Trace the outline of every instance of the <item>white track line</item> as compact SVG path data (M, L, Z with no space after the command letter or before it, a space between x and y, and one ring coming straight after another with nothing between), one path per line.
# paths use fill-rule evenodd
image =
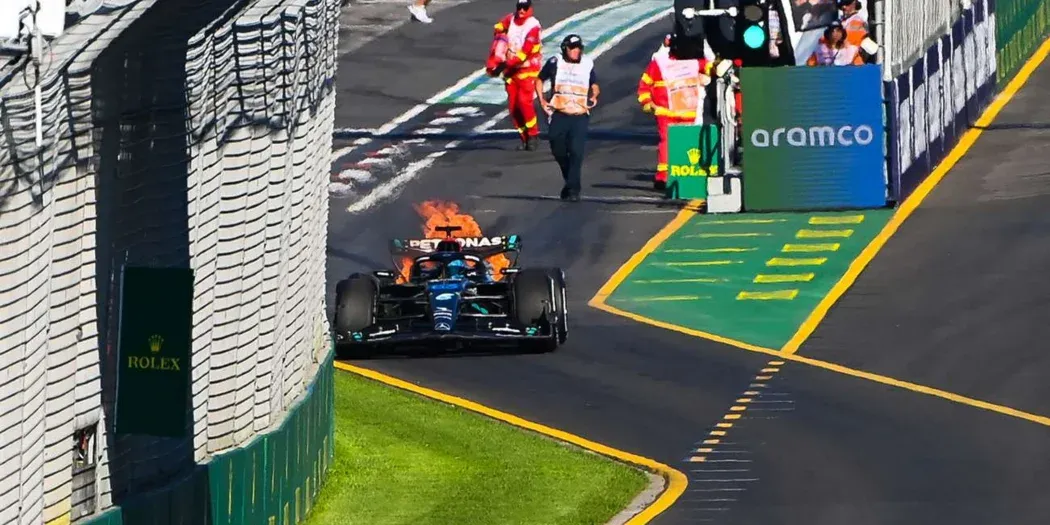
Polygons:
M443 149L432 153L421 159L409 164L400 175L381 184L359 200L350 205L346 210L351 213L359 213L370 209L385 199L396 195L401 188L440 158L463 142L462 140L454 140L445 145ZM634 24L590 52L591 59L596 59L628 36L672 12L673 6ZM410 111L378 129L379 134L388 133L399 125L422 112L434 102L418 106L419 110L414 113ZM480 134L493 127L510 113L504 110L473 130L471 134ZM556 31L558 26L568 22L580 15L607 8L611 5L624 3L632 0L623 0L582 12L575 16L563 21L551 28L551 32ZM468 77L456 85L430 99L431 101L440 100L472 80Z
M426 102L419 104L380 127L374 130L376 135L386 135L402 124L417 116L444 99L477 79L479 75L486 75L485 68L481 68L461 79L455 84L429 98ZM606 4L582 11L558 22L544 31L552 33L558 32L561 28L585 18L594 13L627 4L634 0L617 0ZM359 146L370 143L374 139L366 138L361 138L354 141L354 146ZM352 150L351 147L341 151L344 156ZM339 158L332 158L333 162ZM668 12L673 11L672 7Z
M464 141L456 140L445 144L444 149L431 153L422 159L411 163L397 176L379 185L362 198L356 201L346 209L351 213L359 213L370 209L387 198L395 197L404 186L450 150L457 146ZM499 121L507 116L509 112L505 110L474 129L472 133L479 134L496 125Z

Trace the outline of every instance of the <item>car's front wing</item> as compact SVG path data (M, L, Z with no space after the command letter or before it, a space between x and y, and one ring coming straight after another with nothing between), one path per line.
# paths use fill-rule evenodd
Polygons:
M378 323L358 332L346 333L335 332L336 343L341 344L418 343L439 342L471 342L508 343L517 340L537 339L550 336L549 330L539 326L526 326L507 322L497 326L478 328L472 326L455 328L449 331L441 331L419 326L408 326L396 323Z

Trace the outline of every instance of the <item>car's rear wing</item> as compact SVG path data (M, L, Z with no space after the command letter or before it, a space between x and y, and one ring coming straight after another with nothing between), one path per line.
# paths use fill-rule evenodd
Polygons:
M505 236L458 237L454 239L460 244L464 253L472 254L484 258L507 252L519 252L521 247L521 241L519 235L509 235ZM440 242L447 238L401 238L391 240L389 248L391 255L396 256L416 257L421 255L425 255L435 252Z

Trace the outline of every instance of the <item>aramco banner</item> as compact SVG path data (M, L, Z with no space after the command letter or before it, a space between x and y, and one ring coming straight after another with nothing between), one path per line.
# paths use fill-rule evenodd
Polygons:
M191 341L194 276L191 269L135 267L128 266L123 270L119 328L116 430L118 434L141 434L171 437L188 436L190 407Z
M743 190L745 211L773 211L883 207L886 203L886 190L881 72L878 65L858 66L754 68L742 68L741 86L745 108L743 115Z

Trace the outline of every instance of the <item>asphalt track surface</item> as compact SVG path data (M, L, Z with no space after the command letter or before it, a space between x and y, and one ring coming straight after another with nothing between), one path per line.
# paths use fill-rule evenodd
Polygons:
M1050 169L1046 155L1050 142L1050 65L1044 64L984 132L980 139L891 240L802 349L803 354L946 389L950 391L1040 414L1050 414L1050 384L1045 377L1050 368L1050 328L1046 312L1050 281L1045 274L1050 262Z
M673 217L673 211L655 206L645 180L656 156L651 144L625 140L592 140L585 166L584 203L562 203L555 198L562 181L547 151L514 152L514 140L470 140L435 162L391 201L357 214L346 213L346 202L332 199L328 267L330 304L335 282L352 272L388 267L386 240L418 234L421 223L411 205L429 199L452 199L476 217L487 234L518 233L524 238L523 265L556 265L565 268L569 283L570 339L554 354L383 358L353 363L458 396L670 465L688 474L689 485L682 497L653 523L797 524L1044 524L1050 521L1050 503L1042 489L1050 482L1050 441L1047 427L788 361L764 385L763 393L726 434L705 463L686 462L769 362L772 358L638 323L587 307L586 303L615 270ZM479 67L492 23L503 10L503 3L478 2L448 9L430 26L411 24L368 43L341 63L338 126L375 128ZM975 359L965 380L975 388L1005 388L1004 377L976 375L1015 347L982 350L963 340L950 352L922 346L901 335L896 345L880 344L890 330L867 330L862 324L890 317L876 309L920 300L921 285L903 281L895 267L863 274L853 309L869 309L870 315L846 317L847 306L833 310L826 323L844 337L834 341L820 329L822 358L870 364L877 360L909 370L906 360L921 351L933 365L963 367L964 356ZM659 23L631 36L597 61L605 95L591 128L641 131L652 124L637 112L633 92L641 70L665 28ZM933 262L944 245L932 241L952 234L953 198L977 196L961 187L932 200L942 219L923 228L924 207L902 227L901 239L922 230L914 248L898 247L904 266L920 273L916 252ZM1027 154L1020 142L1042 132L1028 129L987 132L971 155ZM1006 270L1004 252L960 242L951 252L962 270L976 265L984 272ZM537 14L548 24L599 1L540 5ZM1015 227L1037 219L1015 208L1037 209L1017 200L985 205L1006 207ZM1050 79L1035 78L1016 104L1044 99ZM1050 122L1046 109L1015 107L1006 112L1031 123ZM951 306L969 307L968 302L924 297L928 304L950 322ZM368 53L396 54L401 65L415 71L409 84L389 61ZM867 305L865 295L891 296L889 290L911 289L905 297ZM1045 285L1030 281L1020 296L1035 298ZM990 173L986 165L982 173L949 175L949 180L980 179ZM974 227L995 237L992 214ZM894 259L894 240L871 266ZM976 302L987 306L999 298L972 291ZM403 84L386 97L377 86ZM1029 237L1041 235L1035 226L1021 228ZM935 267L945 281L952 265ZM404 54L424 42L417 57Z

